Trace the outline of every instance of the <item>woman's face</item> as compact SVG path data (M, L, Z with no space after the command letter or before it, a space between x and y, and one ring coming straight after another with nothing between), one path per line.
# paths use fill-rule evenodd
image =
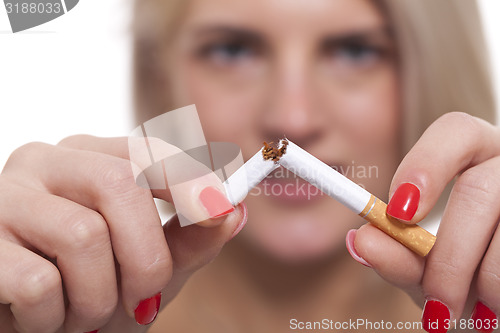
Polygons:
M258 151L264 141L276 141L285 136L376 195L386 198L389 182L398 158L398 120L399 106L397 77L393 52L394 46L388 30L388 22L370 0L192 0L179 28L178 33L166 51L166 60L174 104L178 106L196 103L208 141L226 141L238 143L246 159ZM292 174L278 169L246 198L250 218L241 237L274 258L288 262L317 259L343 248L346 232L361 225L361 218Z

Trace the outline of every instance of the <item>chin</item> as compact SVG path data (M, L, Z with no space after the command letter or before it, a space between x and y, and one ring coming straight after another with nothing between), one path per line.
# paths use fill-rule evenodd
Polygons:
M262 228L254 228L260 230L248 230L247 237L250 238L250 242L257 246L260 252L276 261L286 264L298 265L322 260L326 257L330 257L338 253L344 249L346 232L351 228L339 221L332 221L325 218L318 220L311 217L298 216L280 221L275 220L271 221L266 221L262 223Z
M272 197L252 197L247 199L247 205L249 209L249 220L243 233L247 244L251 244L256 250L264 256L285 264L305 264L329 258L345 250L345 238L349 229L360 227L360 218L332 198L322 197L301 203L293 201L279 201Z
M313 245L309 240L304 242L284 243L278 245L274 244L265 249L268 255L276 261L289 265L298 265L310 263L323 260L326 257L330 257L340 250L340 242L333 242L330 244L320 244L317 242Z

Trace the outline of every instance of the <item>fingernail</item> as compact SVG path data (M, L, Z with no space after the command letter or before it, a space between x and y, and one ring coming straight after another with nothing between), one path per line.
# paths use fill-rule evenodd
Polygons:
M424 309L422 315L422 323L423 327L426 332L439 333L446 333L447 329L450 325L450 313L448 307L442 303L436 300L427 300L425 304Z
M242 202L240 204L242 211L242 219L241 221L233 232L229 240L233 239L243 228L246 224L248 219L248 210L246 204Z
M154 321L158 313L161 301L161 292L154 296L145 300L141 301L135 310L135 319L138 324L143 325L147 325Z
M397 189L393 195L388 205L387 210L387 214L393 217L406 221L410 221L416 213L419 204L420 196L420 192L418 188L414 185L410 183L402 183Z
M217 189L213 187L207 187L201 191L199 198L201 202L208 212L211 218L220 217L228 214L234 211L234 208L222 192Z
M362 264L367 267L371 268L372 266L363 258L358 254L354 246L354 243L357 231L356 229L352 229L348 231L346 238L346 246L351 256L358 262Z
M85 332L86 333L96 333L100 331L98 330L93 330L95 331Z
M474 323L474 327L478 332L482 332L487 333L493 332L493 328L496 327L496 322L497 318L494 312L480 301L478 301L475 306L473 311L471 317Z

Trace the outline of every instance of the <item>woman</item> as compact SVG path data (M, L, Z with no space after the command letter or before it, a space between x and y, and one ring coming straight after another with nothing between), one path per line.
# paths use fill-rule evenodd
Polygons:
M325 318L335 322L363 319L376 324L420 321L420 312L400 290L408 293L423 310L423 327L430 332L443 332L457 320L457 327L474 311L477 327L488 322L491 327L500 309L497 259L500 254L500 239L494 237L500 208L495 198L499 191L500 130L487 122L495 119L476 8L473 2L330 0L299 1L191 0L154 0L137 2L135 39L138 116L140 123L168 110L193 103L197 105L207 140L237 142L247 159L260 148L263 140L272 141L284 135L337 169L377 167L377 174L345 173L377 196L390 198L388 213L407 223L417 223L428 214L449 181L458 176L448 201L433 250L426 259L417 256L386 235L363 221L327 196L319 195L306 199L298 193L304 183L292 175L277 171L260 186L260 194L247 197L249 222L239 236L227 244L215 261L205 267L244 226L248 212L244 205L232 208L218 190L221 182L210 177L194 187L186 205L207 218L201 224L180 228L175 217L162 231L151 197L172 200L168 191L147 191L137 187L129 165L127 138L106 139L81 136L66 138L57 147L32 143L14 152L0 177L2 214L0 250L10 254L0 259L0 301L2 326L9 330L45 332L61 331L142 332L157 317L159 299L165 307L151 327L150 332L282 332L313 327ZM297 191L285 196L266 195L264 187L277 185L294 187ZM374 331L375 327L336 328L334 324L329 330ZM348 257L344 245L345 234L352 257L371 268L361 266ZM466 111L484 120L462 113L442 114L455 110Z

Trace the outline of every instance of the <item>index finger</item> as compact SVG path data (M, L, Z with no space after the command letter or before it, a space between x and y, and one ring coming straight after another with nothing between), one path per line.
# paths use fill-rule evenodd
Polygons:
M137 185L151 190L154 197L173 203L180 218L181 225L186 225L203 221L203 226L210 226L220 223L220 220L208 220L231 212L235 209L225 197L225 190L221 180L212 170L185 153L180 149L160 139L151 137L113 138L102 138L86 135L80 135L67 138L58 144L70 148L103 153L131 161L131 165Z
M444 115L430 126L415 145L405 157L398 168L393 178L390 190L390 198L387 210L388 214L403 221L410 223L416 223L424 219L438 200L446 185L457 175L465 170L495 156L500 154L500 129L480 119L464 113L453 112Z

